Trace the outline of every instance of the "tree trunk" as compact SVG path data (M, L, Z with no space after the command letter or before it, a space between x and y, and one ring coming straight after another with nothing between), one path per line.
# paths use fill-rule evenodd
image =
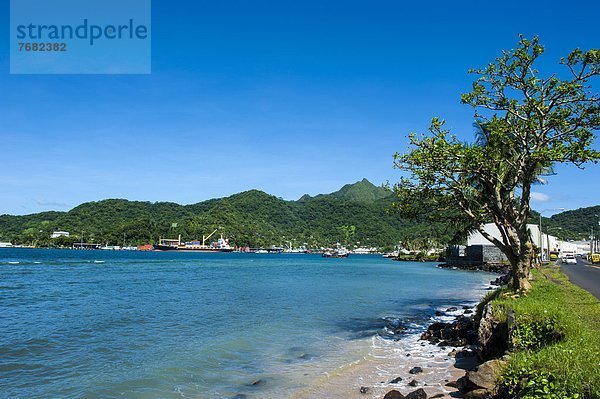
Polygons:
M530 240L528 240L521 246L519 255L511 262L512 276L512 288L514 292L525 291L532 289L528 279L530 274L533 253L533 249Z

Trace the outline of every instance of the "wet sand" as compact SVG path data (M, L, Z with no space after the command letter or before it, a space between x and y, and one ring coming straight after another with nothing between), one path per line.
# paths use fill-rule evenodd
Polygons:
M459 397L457 389L445 386L448 381L454 381L463 376L465 370L457 367L472 367L473 358L459 358L457 364L455 358L448 354L454 349L463 349L450 347L442 348L420 340L417 333L398 341L376 342L373 353L353 364L345 366L332 373L323 376L311 386L293 396L294 399L310 399L345 398L352 399L383 398L386 393L393 389L397 390L405 395L419 388L423 388L430 397L437 395L441 398L454 398ZM414 367L421 367L423 372L415 374L408 372ZM390 382L400 376L403 380L395 384ZM414 387L408 384L413 380L418 381ZM367 388L366 394L361 392L361 388Z
M429 397L446 398L461 398L460 394L456 388L446 386L447 382L456 381L464 375L466 370L474 369L478 364L476 355L465 356L469 351L462 352L464 347L441 347L420 339L421 332L404 335L398 340L385 339L378 337L373 338L370 353L362 359L324 375L309 387L292 396L293 399L320 399L337 398L360 399L382 399L386 393L394 389L405 395L422 387ZM444 316L433 318L431 322L437 321L452 322L458 316L464 314L464 309L451 312L444 312ZM419 367L424 371L414 374L409 372L415 367ZM391 382L399 377L403 380L395 383ZM409 385L413 380L417 380L413 385Z

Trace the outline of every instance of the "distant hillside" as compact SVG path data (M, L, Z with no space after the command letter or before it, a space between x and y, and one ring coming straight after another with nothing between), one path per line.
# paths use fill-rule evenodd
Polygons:
M548 226L544 230L563 239L578 240L587 240L592 230L598 235L600 216L600 205L595 206L566 211L553 215L552 217L543 219L544 226Z
M260 246L281 245L291 241L297 246L305 243L311 247L328 246L337 242L359 245L390 247L401 241L411 242L417 247L421 242L447 242L455 232L444 230L444 226L418 223L403 220L389 211L393 198L387 190L373 185L366 179L354 184L347 185L334 193L312 197L306 196L297 201L286 201L257 190L252 190L223 198L210 200L191 205L181 205L173 203L154 203L113 199L82 204L67 212L46 212L23 216L0 215L0 241L41 245L68 244L68 239L49 240L51 232L57 230L66 230L72 234L71 241L78 240L91 241L116 245L123 244L155 243L159 237L177 237L180 233L184 240L197 239L217 228L237 246ZM355 235L348 236L346 226L355 226Z

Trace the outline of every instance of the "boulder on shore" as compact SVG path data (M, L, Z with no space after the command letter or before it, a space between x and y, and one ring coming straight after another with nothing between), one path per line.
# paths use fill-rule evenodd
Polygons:
M501 372L505 362L499 359L495 359L486 362L477 367L476 371L471 371L467 372L467 378L475 385L481 388L492 390L496 387L496 382Z
M493 314L493 309L488 303L484 309L479 325L478 332L478 340L479 340L478 355L483 361L496 358L503 356L507 351L509 347L509 339L508 324L505 322L501 322L497 316Z
M498 359L494 359L479 365L476 370L467 372L465 376L461 377L457 382L457 388L463 393L465 398L480 399L491 397L496 388L496 382L500 374L505 363L505 361Z
M393 391L389 391L384 397L384 399L405 399L404 394L403 396L400 392L396 390L391 390Z
M417 390L412 392L405 396L405 399L427 399L427 395L425 391L421 388L420 388Z
M492 395L490 391L486 389L477 389L464 394L463 398L466 399L487 399L492 397Z
M421 336L421 340L427 340L431 343L436 344L438 343L443 346L460 346L469 345L475 343L477 339L477 327L473 317L459 316L457 320L451 323L437 322L431 324L426 331Z

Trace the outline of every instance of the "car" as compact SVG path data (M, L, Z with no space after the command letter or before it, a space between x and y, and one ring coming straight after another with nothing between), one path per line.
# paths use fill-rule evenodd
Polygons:
M562 260L563 263L568 264L577 264L577 261L574 255L572 255L568 254L570 255L565 255Z

